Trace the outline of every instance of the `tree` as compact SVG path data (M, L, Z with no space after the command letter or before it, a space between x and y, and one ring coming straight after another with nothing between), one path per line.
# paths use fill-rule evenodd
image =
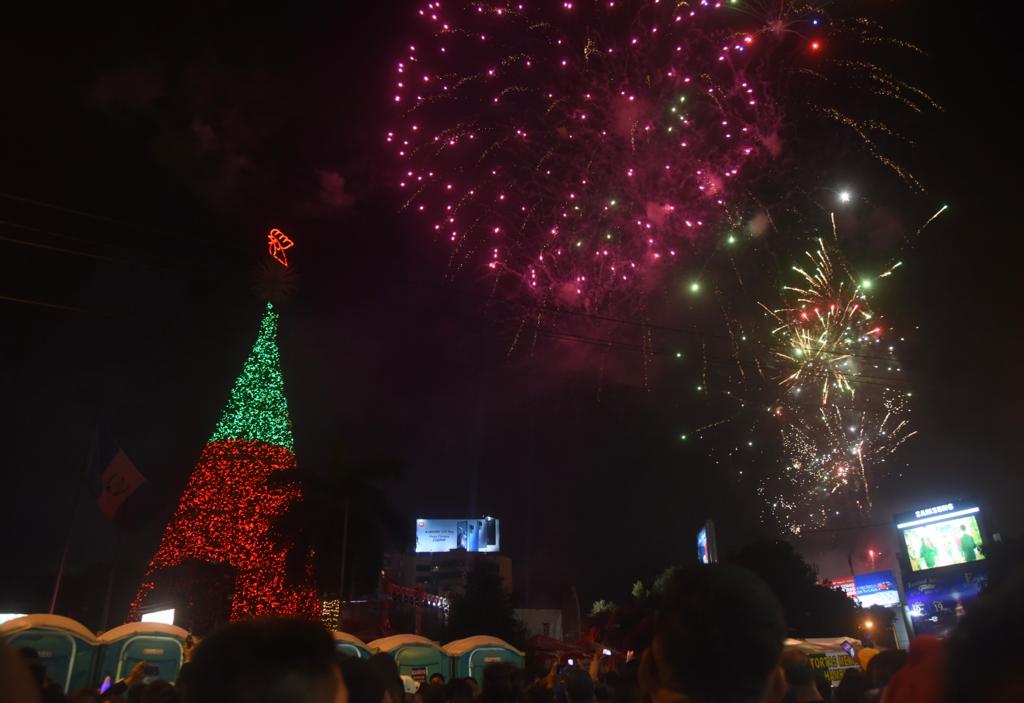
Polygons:
M338 448L323 472L301 468L297 471L282 472L274 478L280 483L295 485L301 489L302 499L293 503L275 524L274 538L312 551L314 555L313 570L316 581L323 591L334 592L346 597L373 593L378 588L384 550L391 543L396 549L405 549L412 537L411 522L392 505L383 484L402 476L404 469L400 461L391 457L357 464L349 461L343 448ZM292 574L302 568L302 563L294 562L288 565Z
M308 578L309 550L271 539L267 535L277 520L299 496L295 490L272 484L271 476L296 470L294 444L277 343L277 314L269 302L260 324L259 335L232 389L226 406L189 479L131 605L129 617L137 617L142 607L155 602L191 603L192 615L198 622L217 622L227 612L232 620L267 614L284 614L313 617L321 610L317 594ZM227 584L228 610L222 609L220 599L211 597ZM301 564L294 578L288 579L286 566L290 562ZM211 584L204 585L205 576L213 577Z
M815 568L804 560L791 544L781 540L761 540L747 545L729 555L728 562L747 568L756 573L768 584L782 605L790 635L797 637L838 636L856 634L860 628L859 607L842 592L818 584Z
M512 598L504 589L499 572L493 564L478 560L467 576L465 592L452 598L448 627L448 638L452 640L478 635L488 635L500 638L520 648L525 644L526 628L515 615Z

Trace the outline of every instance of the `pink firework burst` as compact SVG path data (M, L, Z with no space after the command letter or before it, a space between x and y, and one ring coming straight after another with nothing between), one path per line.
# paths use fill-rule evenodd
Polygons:
M396 62L392 101L402 117L386 138L402 165L398 185L405 194L405 206L422 218L423 226L451 245L451 270L478 269L515 282L514 288L540 302L597 311L665 285L668 273L744 212L748 177L781 152L781 108L761 77L783 41L792 43L792 32L759 31L751 18L721 3L631 2L606 1L581 3L426 3L418 11L424 35Z

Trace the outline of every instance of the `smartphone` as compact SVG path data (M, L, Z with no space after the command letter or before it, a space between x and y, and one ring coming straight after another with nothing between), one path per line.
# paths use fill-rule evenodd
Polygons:
M602 650L602 654L605 656L611 656L612 654L612 652L608 649L606 648Z
M109 675L104 678L104 679L99 689L99 693L101 694L105 693L109 690L112 685L112 681Z
M855 658L856 654L854 646L849 642L845 641L840 644L841 647L850 657Z
M571 666L575 666L575 664L574 659L570 658L568 660L568 666L573 667Z

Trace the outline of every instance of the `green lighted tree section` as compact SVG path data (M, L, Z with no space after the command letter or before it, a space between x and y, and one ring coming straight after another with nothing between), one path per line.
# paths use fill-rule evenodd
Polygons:
M266 312L261 322L259 335L246 361L241 374L234 383L227 406L216 427L210 442L233 439L262 441L294 450L294 443L283 384L279 352L276 340L278 314L273 309L273 305L268 302Z

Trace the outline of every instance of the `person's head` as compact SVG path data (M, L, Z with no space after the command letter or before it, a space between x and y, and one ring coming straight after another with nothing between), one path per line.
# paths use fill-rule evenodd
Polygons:
M186 703L347 703L347 692L338 667L332 637L321 625L298 619L268 618L233 623L206 638L197 646L190 665L190 672L184 686L183 698Z
M778 666L786 633L781 606L763 581L747 570L727 565L695 565L678 569L668 579L662 591L662 601L657 612L652 646L643 654L639 675L642 688L656 703L683 695L698 703L749 703L779 700L786 693Z
M397 664L392 657L382 652L371 656L367 663L373 675L384 688L387 699L386 703L403 703L405 696L405 687L401 678Z
M178 703L179 699L179 694L176 688L169 682L159 680L137 687L141 692L138 698L138 703Z
M969 609L948 640L948 659L950 679L951 703L976 700L996 703L1024 700L1024 651L1017 640L1024 625L1024 568L1003 586L984 596Z
M881 651L869 660L866 669L867 674L870 680L870 688L875 689L883 689L892 677L904 664L906 660L906 652L902 650L891 649Z
M83 688L67 696L69 703L100 703L100 695L94 688Z
M422 703L446 703L447 695L446 689L443 685L435 683L430 683L420 688L419 692Z
M886 687L883 697L887 703L910 703L942 701L953 701L947 697L948 681L948 655L946 642L934 636L922 635L916 637L911 641L905 665L893 676ZM972 695L968 700L972 701L979 700Z
M15 653L0 637L0 700L16 703L40 703L39 688L30 671L25 657Z
M447 688L447 696L449 703L472 703L474 696L473 690L465 679L452 679Z
M870 688L870 682L867 674L858 669L847 669L835 691L835 697L836 703L865 703L866 695Z
M435 673L430 676L428 683L434 685L445 685L445 677L439 673Z
M520 670L509 663L489 663L484 670L482 691L479 699L484 703L517 703L521 700L522 688L522 678Z
M474 698L480 695L480 685L478 681L473 677L468 677L464 680L469 687L471 691Z
M571 666L564 670L560 678L560 682L565 691L568 703L593 703L595 695L595 684L587 671L577 666Z
M386 687L384 683L374 672L368 662L356 657L339 655L339 663L348 694L348 703L383 703Z
M814 688L815 682L814 670L806 653L795 649L791 649L784 652L781 659L781 665L787 686L793 690L810 690Z

